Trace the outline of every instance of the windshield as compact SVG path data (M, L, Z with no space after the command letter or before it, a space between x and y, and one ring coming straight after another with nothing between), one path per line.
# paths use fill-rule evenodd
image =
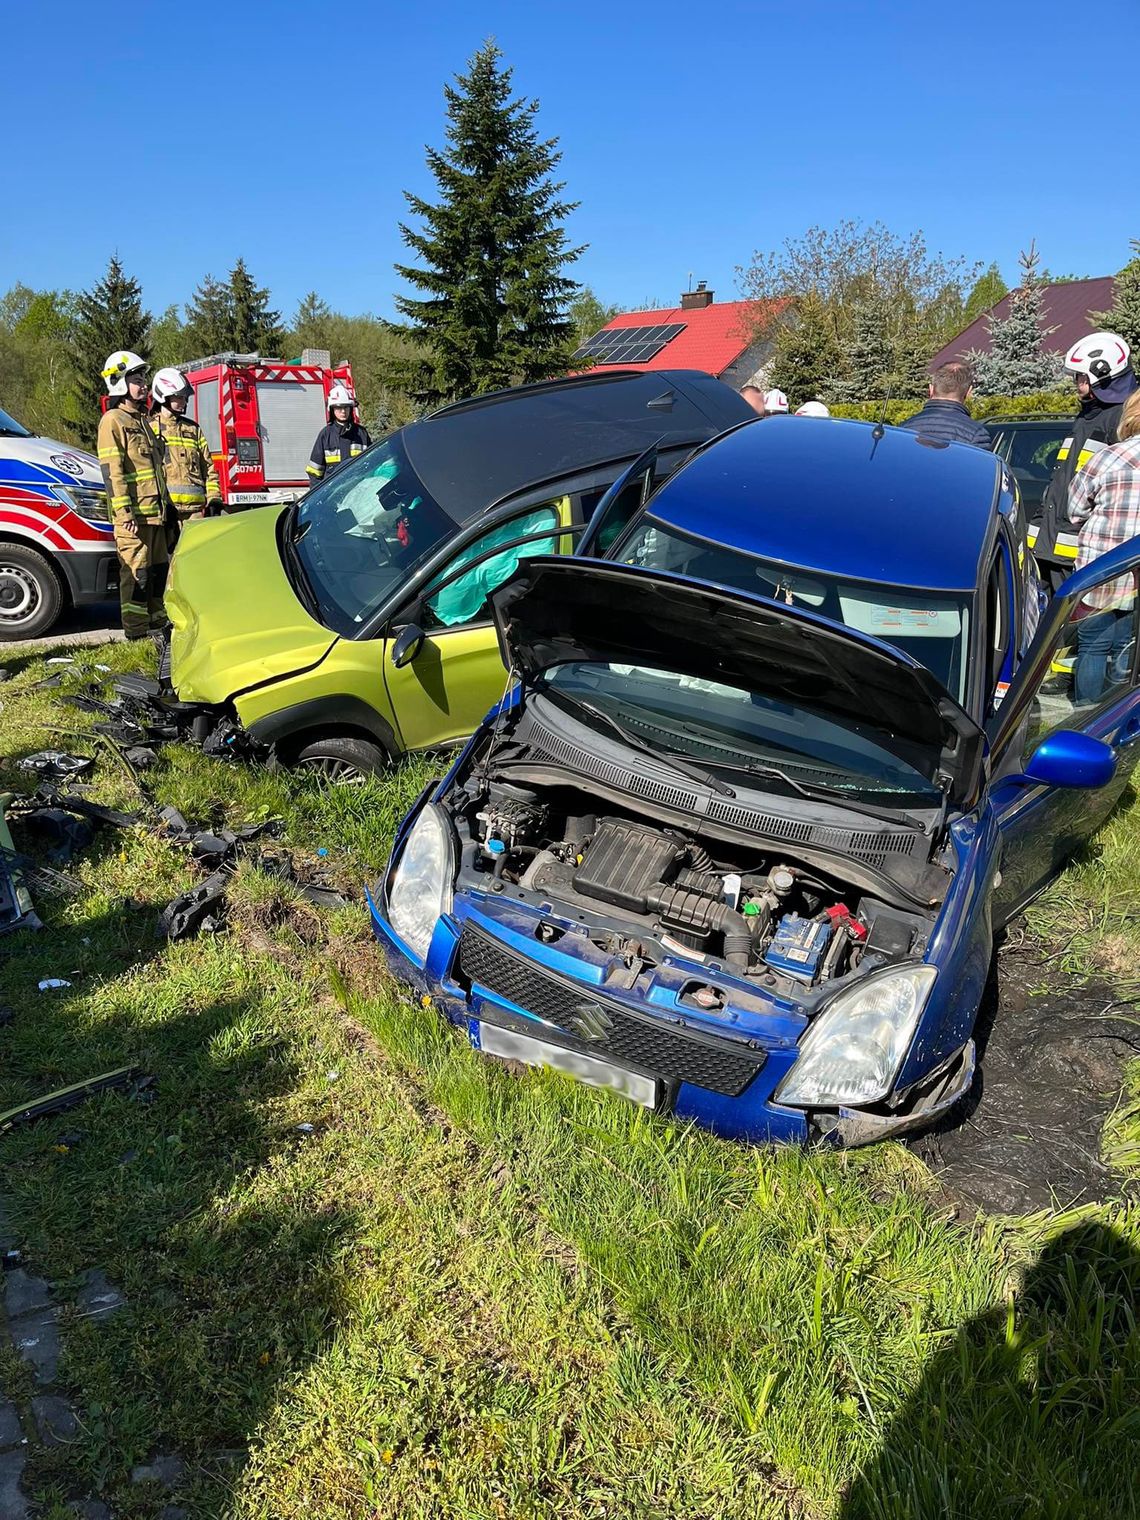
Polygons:
M647 515L611 556L618 562L670 572L767 597L807 609L899 648L931 672L957 701L964 703L968 663L969 601L965 596L942 592L904 591L892 586L813 575L732 548L698 540Z
M757 777L758 788L794 794L798 785L836 791L838 798L904 800L924 806L938 805L942 794L932 778L938 754L894 741L889 751L871 725L841 724L798 703L793 706L748 689L654 667L602 662L567 662L548 671L543 680L545 690L599 709L644 743L746 777L750 767L776 767L788 775L786 783L767 774Z
M34 436L29 430L24 427L2 409L0 409L0 436L27 437Z
M455 532L456 524L427 492L410 463L398 432L339 469L329 480L310 491L300 502L292 529L295 552L327 626L350 638L408 578L412 571Z

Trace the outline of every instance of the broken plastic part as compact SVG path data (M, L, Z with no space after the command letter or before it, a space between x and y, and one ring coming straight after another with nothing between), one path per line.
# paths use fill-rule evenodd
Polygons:
M139 1076L139 1067L126 1066L55 1091L0 1113L0 1134L19 1123L29 1122L37 1118L65 1111L97 1093L131 1085ZM154 1079L144 1077L137 1084L137 1090Z
M26 756L17 762L17 769L52 778L73 778L87 774L95 766L92 758L72 755L59 751L41 751Z
M174 899L160 914L157 927L159 936L173 942L188 937L201 928L213 933L220 925L218 918L212 915L211 910L222 902L230 880L230 872L219 869L196 887ZM212 921L207 924L208 916Z

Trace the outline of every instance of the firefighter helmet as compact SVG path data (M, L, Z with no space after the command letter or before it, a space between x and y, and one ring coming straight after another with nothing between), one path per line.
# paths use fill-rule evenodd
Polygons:
M769 413L786 413L789 409L789 404L787 396L782 390L772 389L765 393L764 400L765 410Z
M191 386L185 375L175 367L165 367L158 370L153 378L151 386L151 395L155 404L160 405L181 396L188 399L191 392Z
M823 403L817 400L809 400L801 405L796 411L797 416L820 418L829 418L831 414L828 407Z
M108 394L112 396L127 396L127 376L146 369L146 361L134 352L119 350L109 356L102 371L102 377L106 383Z
M1076 374L1086 374L1093 385L1100 385L1120 374L1129 366L1130 348L1126 341L1117 334L1103 331L1091 334L1081 339L1067 354L1064 361L1064 368Z
M335 382L329 390L327 400L327 407L329 411L338 406L347 406L351 408L355 406L355 397L347 386L341 382Z

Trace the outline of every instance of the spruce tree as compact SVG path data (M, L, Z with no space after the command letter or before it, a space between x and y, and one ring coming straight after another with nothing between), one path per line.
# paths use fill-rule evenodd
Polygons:
M231 321L231 344L233 351L241 353L258 353L265 358L278 354L284 336L279 312L268 308L269 289L257 287L240 257L230 275L229 289Z
M441 192L435 204L405 191L409 205L422 224L420 231L401 224L403 240L420 261L416 266L396 265L397 272L422 296L399 296L395 304L407 322L397 332L424 345L426 355L393 365L393 378L423 403L431 404L567 370L578 338L566 308L579 286L562 272L584 249L568 247L562 221L577 205L559 199L565 185L550 178L561 158L556 139L540 139L536 125L538 102L511 98L512 70L500 66L501 53L490 40L471 58L467 73L445 88L448 148L427 150L427 161Z
M1134 364L1140 363L1140 239L1130 242L1135 254L1116 276L1114 284L1114 300L1110 311L1090 313L1090 322L1093 328L1115 332L1125 339L1132 351Z
M766 380L767 385L784 390L793 409L809 399L821 398L831 393L837 377L841 374L842 358L832 312L815 293L809 293L798 304L796 317L780 327L776 338L775 351Z
M857 402L877 399L884 395L889 385L894 363L888 311L879 292L873 292L855 304L850 312L850 333L844 348L844 374L825 386L826 399Z
M231 349L232 313L229 287L208 273L196 289L186 307L184 332L186 347L193 357L202 358Z
M1019 255L1023 278L1011 296L1008 316L1002 319L987 319L992 346L988 354L976 349L965 356L973 367L976 388L980 394L1017 396L1047 389L1059 380L1061 373L1061 356L1045 348L1045 341L1057 327L1042 327L1044 285L1038 273L1039 257L1032 242L1029 250Z
M143 309L140 283L126 275L116 254L110 258L106 274L90 291L79 293L76 304L76 319L72 334L72 364L74 375L73 411L67 421L87 447L94 447L100 417L100 400L107 393L101 370L110 354L121 349L137 353L146 361L150 355L150 314Z

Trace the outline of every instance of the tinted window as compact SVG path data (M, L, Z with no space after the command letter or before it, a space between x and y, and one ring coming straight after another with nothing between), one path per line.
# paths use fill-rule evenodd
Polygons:
M1058 640L1049 668L1031 708L1024 753L1027 757L1038 742L1059 728L1081 726L1089 716L1124 693L1131 685L1137 669L1136 613L1136 578L1131 573L1096 589L1091 595L1098 605L1075 607Z
M1049 428L1037 427L1011 430L1008 457L1011 467L1017 474L1045 480L1051 475L1057 454L1065 437L1070 433L1072 424L1067 422Z
M25 428L7 413L0 409L0 435L19 437L34 436Z

